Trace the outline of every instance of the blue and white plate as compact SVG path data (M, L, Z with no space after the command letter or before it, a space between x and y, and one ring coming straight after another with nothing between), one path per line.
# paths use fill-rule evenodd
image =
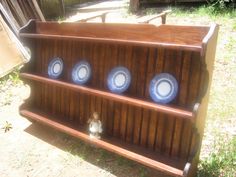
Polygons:
M177 80L170 74L166 73L162 73L157 75L151 80L149 88L149 93L151 97L153 100L154 101L158 103L163 103L165 104L170 102L176 97L178 90L178 85Z
M63 69L63 62L61 58L57 57L55 58L54 58L49 62L48 67L48 73L49 77L53 79L57 79L62 73Z
M131 82L131 76L129 70L127 68L120 66L121 67L116 67L111 70L108 76L107 81L108 87L111 92L116 93L122 93L127 90Z
M79 84L84 84L90 79L91 75L91 69L90 64L86 61L82 61L78 62L73 68L72 73L72 79L74 83Z

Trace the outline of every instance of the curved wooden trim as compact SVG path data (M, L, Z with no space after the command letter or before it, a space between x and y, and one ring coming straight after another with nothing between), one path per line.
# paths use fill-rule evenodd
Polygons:
M213 35L215 32L217 28L218 30L219 26L219 25L214 23L212 25L211 23L210 29L208 33L204 38L202 42L203 44L207 44L207 43Z
M214 23L212 24L211 24L210 28L206 36L203 38L202 43L202 49L203 49L201 53L201 55L204 59L205 54L208 41L213 37L214 33L217 33L219 29L219 25Z

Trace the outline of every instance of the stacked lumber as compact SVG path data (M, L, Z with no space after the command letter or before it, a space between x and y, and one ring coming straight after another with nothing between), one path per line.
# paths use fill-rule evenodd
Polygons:
M44 17L40 9L36 0L0 0L0 36L1 40L0 51L1 55L0 62L0 77L1 77L7 74L16 67L30 60L30 53L21 43L18 38L18 33L20 28L25 25L31 19L37 19L43 21L45 21Z
M31 19L39 19L37 20L45 21L45 19L40 9L36 0L23 0L25 1L19 0L0 0L0 9L2 14L4 18L10 26L12 30L16 33L19 29L19 28L23 26Z

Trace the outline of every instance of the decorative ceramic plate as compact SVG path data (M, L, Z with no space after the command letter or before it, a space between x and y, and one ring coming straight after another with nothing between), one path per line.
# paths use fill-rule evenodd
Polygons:
M91 75L91 69L90 64L86 61L80 61L80 62L76 64L73 68L72 73L72 79L74 83L79 84L85 84L89 79Z
M57 79L61 74L63 70L63 62L61 58L57 57L53 59L49 62L48 69L48 73L49 77L53 79Z
M158 103L163 103L165 104L170 102L176 97L178 90L178 84L176 80L171 74L166 73L162 73L157 75L150 81L149 91L150 95L153 100L154 101Z
M122 93L127 90L129 86L131 81L131 77L130 73L128 69L124 67L116 67L112 69L109 74L108 77L107 81L109 90L112 92L117 93Z

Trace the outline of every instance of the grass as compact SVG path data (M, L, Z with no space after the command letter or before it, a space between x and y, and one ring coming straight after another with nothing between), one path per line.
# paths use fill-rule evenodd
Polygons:
M171 8L172 11L179 16L183 16L187 14L192 14L204 16L209 16L213 18L220 17L220 18L225 17L235 18L236 16L236 10L233 8L215 8L214 6L208 5L201 5L203 6L195 7L188 7L184 6L172 7Z
M2 106L9 105L11 104L14 98L15 94L12 88L21 86L24 83L20 80L19 75L19 69L17 68L9 74L0 79L0 107Z
M10 124L7 120L2 128L3 129L5 133L9 131L13 128L11 122Z
M193 21L192 22L200 23L215 22L220 25L218 40L213 78L208 109L208 112L203 142L201 153L198 173L197 177L232 177L236 176L236 119L235 121L236 113L236 104L235 100L236 96L236 27L236 10L232 9L215 9L211 6L203 6L196 8L189 8L188 10L181 8L172 8L173 16L185 19L191 17Z
M216 142L215 146L214 147L214 151L210 153L210 154L205 160L201 161L200 165L199 166L198 177L220 177L218 176L232 177L236 176L236 170L235 172L236 162L236 137L234 137L229 141L224 137L220 137Z

